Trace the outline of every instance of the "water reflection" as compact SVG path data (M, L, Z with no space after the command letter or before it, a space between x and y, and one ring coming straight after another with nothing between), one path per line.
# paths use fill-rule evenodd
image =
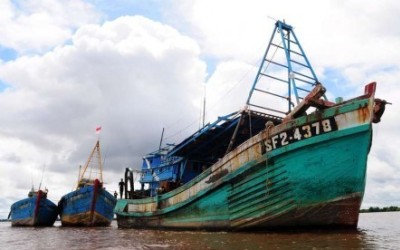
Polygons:
M171 232L161 231L157 232L149 232L144 235L144 242L155 242L162 245L157 248L166 247L176 249L378 249L374 242L370 242L365 232L359 231L330 231L316 232L318 231L306 232L272 233L268 232L258 233L215 233L205 232L201 233L181 232Z
M0 223L0 237L2 244L0 248L9 249L135 249L212 249L228 249L232 250L255 249L398 249L400 230L400 212L391 212L390 213L360 214L359 230L336 230L268 232L246 233L240 232L208 232L176 231L119 229L114 221L111 227L99 228L74 228L62 227L58 222L54 227L46 228L14 228L8 223Z

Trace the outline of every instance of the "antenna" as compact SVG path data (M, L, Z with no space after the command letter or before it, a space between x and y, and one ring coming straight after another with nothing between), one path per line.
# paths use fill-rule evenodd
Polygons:
M162 130L162 132L159 146L159 151L161 149L162 145L164 131L164 127Z
M30 171L31 173L31 181L32 191L34 189L34 185L33 176L32 170Z
M206 110L205 112L206 108L206 84L204 84L203 91L203 105L202 120L202 127L204 127L205 123L205 114Z
M108 145L105 150L105 153L103 158L103 162L102 166L105 166L106 157L108 152Z
M42 175L38 190L42 189L41 188L42 183L45 169L45 164L43 164Z
M79 167L78 178L77 185L78 188L80 180L81 170L82 166L80 164Z

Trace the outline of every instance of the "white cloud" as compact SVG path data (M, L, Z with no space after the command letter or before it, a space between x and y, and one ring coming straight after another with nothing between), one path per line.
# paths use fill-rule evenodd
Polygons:
M246 1L198 1L194 0L189 2L183 0L178 11L186 22L182 22L191 28L193 36L198 38L205 54L214 57L240 60L252 64L258 60L266 46L271 33L274 22L270 17L280 20L284 19L292 25L312 65L317 69L329 67L337 69L347 75L349 81L345 84L360 84L360 74L368 70L385 65L397 65L400 54L399 48L400 40L397 35L400 31L394 24L400 22L398 13L399 5L395 0L388 0L381 2L367 2L355 0L344 3L333 1L295 1L287 0L279 2L254 0ZM355 68L351 73L348 68L349 66ZM357 68L360 73L356 73Z
M0 135L8 140L1 140L0 145L11 150L1 152L0 157L8 174L0 176L1 190L5 190L3 179L10 176L12 168L36 169L43 164L49 165L46 172L50 177L47 184L51 194L61 195L62 190L56 186L60 183L74 185L79 165L84 163L95 143L94 129L98 124L102 126L102 146L106 161L106 169L116 171L122 176L125 167L138 166L140 157L157 147L162 127L175 121L180 114L187 114L181 122L184 124L198 118L198 111L205 72L205 63L199 59L199 48L193 40L180 34L172 28L142 17L123 17L100 26L96 25L82 26L72 38L72 44L60 46L42 56L26 56L0 66L0 77L10 84L10 88L0 94L0 105L10 107L7 113L0 118ZM18 187L12 195L25 194L30 187L30 182L22 181L25 177L21 175L17 182L26 184ZM177 132L167 127L168 134ZM109 183L119 180L104 180Z
M247 88L247 92L250 90L256 70L256 68L239 61L228 61L219 63L212 76L208 80L206 86L206 121L212 122L219 116L226 115L244 108L246 101L247 93L242 91Z
M2 14L0 18L0 34L1 32L0 42L3 46L11 48L21 53L30 52L43 52L57 45L62 44L70 38L75 29L84 24L99 20L100 16L96 13L91 5L79 0L56 1L44 0L20 1L13 1L7 0L0 3L0 7L2 10Z

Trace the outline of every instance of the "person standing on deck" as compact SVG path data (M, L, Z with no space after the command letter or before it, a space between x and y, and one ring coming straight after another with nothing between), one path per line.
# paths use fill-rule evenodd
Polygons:
M125 185L125 183L121 177L121 181L119 182L120 194L120 199L122 199L124 189Z

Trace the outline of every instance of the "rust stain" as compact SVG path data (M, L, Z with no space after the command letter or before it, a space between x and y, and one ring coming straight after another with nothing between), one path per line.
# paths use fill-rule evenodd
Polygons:
M213 183L224 176L228 174L230 172L226 169L221 170L223 171L219 171L215 174L211 176L210 177L207 181L204 182L208 184L210 183Z
M101 215L96 212L94 212L92 217L92 213L88 212L83 213L74 215L66 215L62 216L61 220L63 226L108 226L112 223L108 219Z
M364 123L370 120L370 112L368 108L368 106L366 106L361 108L360 108L357 110L358 114L358 121L362 123Z

